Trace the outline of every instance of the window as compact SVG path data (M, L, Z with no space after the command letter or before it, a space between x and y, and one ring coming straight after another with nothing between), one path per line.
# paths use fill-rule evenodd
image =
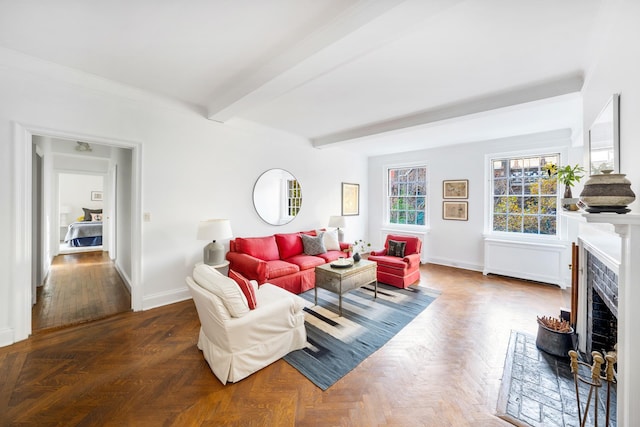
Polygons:
M389 223L393 224L426 225L426 167L415 167L393 168L388 169L388 189Z
M301 187L297 180L287 180L287 212L290 217L295 217L298 213L301 207L302 201L301 191Z
M556 235L557 225L557 181L555 176L549 177L544 167L547 163L558 164L559 160L559 154L544 155L495 159L491 159L492 183L491 223L493 231L521 233L543 235Z

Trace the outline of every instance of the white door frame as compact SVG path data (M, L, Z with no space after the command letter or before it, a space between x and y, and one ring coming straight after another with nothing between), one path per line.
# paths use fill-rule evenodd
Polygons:
M31 276L31 243L32 227L31 223L32 209L31 195L32 177L32 135L39 135L71 140L80 140L93 143L132 149L132 213L131 224L132 228L131 273L131 301L134 312L143 309L141 257L142 227L141 181L142 145L139 141L122 140L93 136L13 122L13 140L14 158L11 220L12 218L12 231L10 245L11 251L10 291L11 299L9 316L13 331L13 343L28 338L32 331L31 315L32 301Z

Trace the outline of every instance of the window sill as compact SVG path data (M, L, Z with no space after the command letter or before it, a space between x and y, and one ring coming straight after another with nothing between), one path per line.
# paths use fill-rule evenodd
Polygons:
M430 231L430 227L425 226L421 226L400 224L384 224L381 228L382 231L390 233L396 232L401 233L421 233L428 234Z
M514 235L510 233L484 233L482 238L486 241L507 242L511 242L524 244L545 245L553 246L562 245L564 246L565 242L561 240L559 236L521 235L523 234Z

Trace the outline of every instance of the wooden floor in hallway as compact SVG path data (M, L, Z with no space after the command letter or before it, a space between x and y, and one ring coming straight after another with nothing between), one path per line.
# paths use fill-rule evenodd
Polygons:
M73 325L103 318L131 310L131 298L129 292L107 252L99 251L85 252L59 255L54 258L48 275L43 285L37 289L37 302L32 309L32 328L34 332Z
M129 312L98 321L35 335L25 341L0 349L0 417L6 426L48 425L85 426L472 426L509 426L494 414L511 329L536 334L538 315L557 315L560 306L566 306L569 294L556 287L430 264L422 265L420 285L440 290L442 295L385 345L325 392L321 390L282 359L237 383L223 386L212 373L196 345L200 325L192 300L141 312Z

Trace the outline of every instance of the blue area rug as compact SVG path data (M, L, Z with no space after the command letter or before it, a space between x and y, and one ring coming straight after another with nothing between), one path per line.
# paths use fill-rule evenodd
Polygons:
M307 334L307 347L287 354L284 359L324 391L353 369L366 358L380 348L419 314L439 295L438 291L423 287L413 286L407 289L401 289L378 283L378 297L374 299L374 285L363 286L342 296L343 316L338 316L338 295L322 289L318 289L318 306L314 305L314 289L299 295L309 302L305 310L305 323Z

